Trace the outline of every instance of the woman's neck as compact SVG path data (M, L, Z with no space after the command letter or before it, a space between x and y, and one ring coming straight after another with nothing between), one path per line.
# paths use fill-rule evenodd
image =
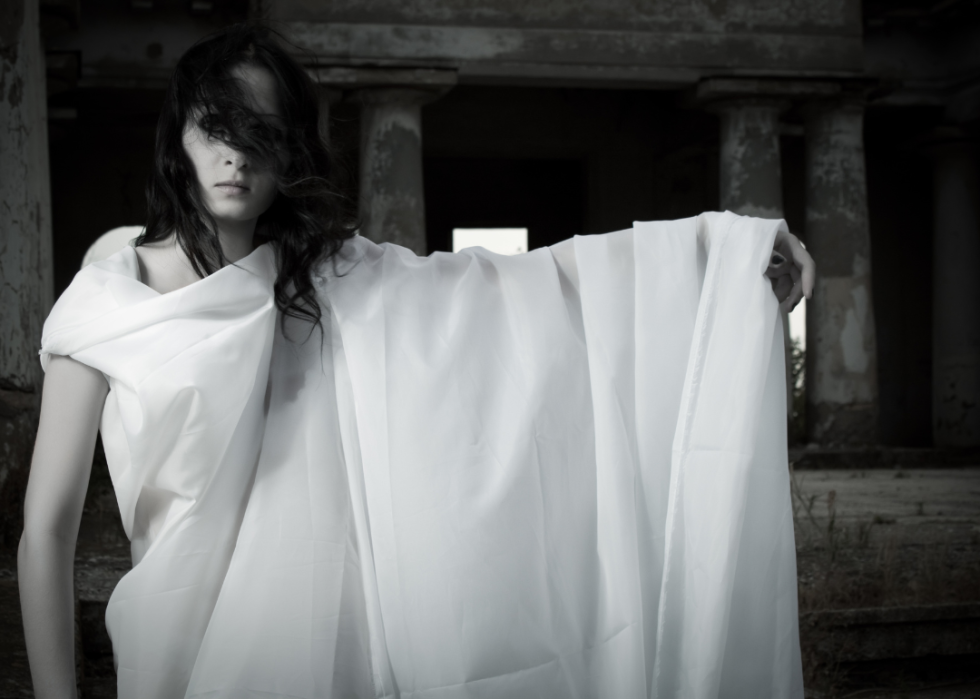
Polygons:
M248 221L218 222L218 237L225 259L229 263L234 264L248 255L254 250L254 237L256 225L256 219Z

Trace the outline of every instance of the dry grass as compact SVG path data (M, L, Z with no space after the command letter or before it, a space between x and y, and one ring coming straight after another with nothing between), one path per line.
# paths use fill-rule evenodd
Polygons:
M877 514L844 524L837 516L837 495L832 489L820 503L814 495L804 496L795 475L792 482L799 577L799 603L801 612L834 609L955 603L980 600L980 543L975 536L970 545L952 544L948 536L937 542L916 541L908 526L895 526L895 520ZM824 507L826 512L817 512L818 507Z

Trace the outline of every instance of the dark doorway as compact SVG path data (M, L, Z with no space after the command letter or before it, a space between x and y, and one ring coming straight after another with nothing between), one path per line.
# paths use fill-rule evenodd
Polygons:
M583 232L585 219L586 169L583 160L565 159L506 159L451 157L427 157L424 162L424 179L428 251L452 251L452 229L457 228L486 228L509 227L527 228L529 249L550 245Z

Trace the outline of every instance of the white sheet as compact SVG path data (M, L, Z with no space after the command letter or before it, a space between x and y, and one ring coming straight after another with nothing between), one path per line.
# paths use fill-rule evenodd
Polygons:
M708 213L694 220L636 224L632 230L578 239L511 258L476 250L418 258L405 249L355 238L324 272L319 296L329 311L324 334L296 344L276 331L267 393L265 431L244 518L216 605L199 607L208 620L185 694L189 697L801 697L802 693L797 624L795 562L785 443L784 375L777 303L763 274L779 222ZM143 634L140 657L183 653L164 634L150 644ZM149 670L138 683L120 681L120 696L152 696L133 689L156 681ZM172 558L157 573L170 584L179 577L180 564Z

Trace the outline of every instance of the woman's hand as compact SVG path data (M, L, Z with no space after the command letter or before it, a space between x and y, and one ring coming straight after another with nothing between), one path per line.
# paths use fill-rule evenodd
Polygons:
M812 258L797 237L785 230L780 230L776 237L770 262L765 274L770 279L773 290L780 304L780 311L791 312L805 295L808 300L812 295L815 277L815 264Z

